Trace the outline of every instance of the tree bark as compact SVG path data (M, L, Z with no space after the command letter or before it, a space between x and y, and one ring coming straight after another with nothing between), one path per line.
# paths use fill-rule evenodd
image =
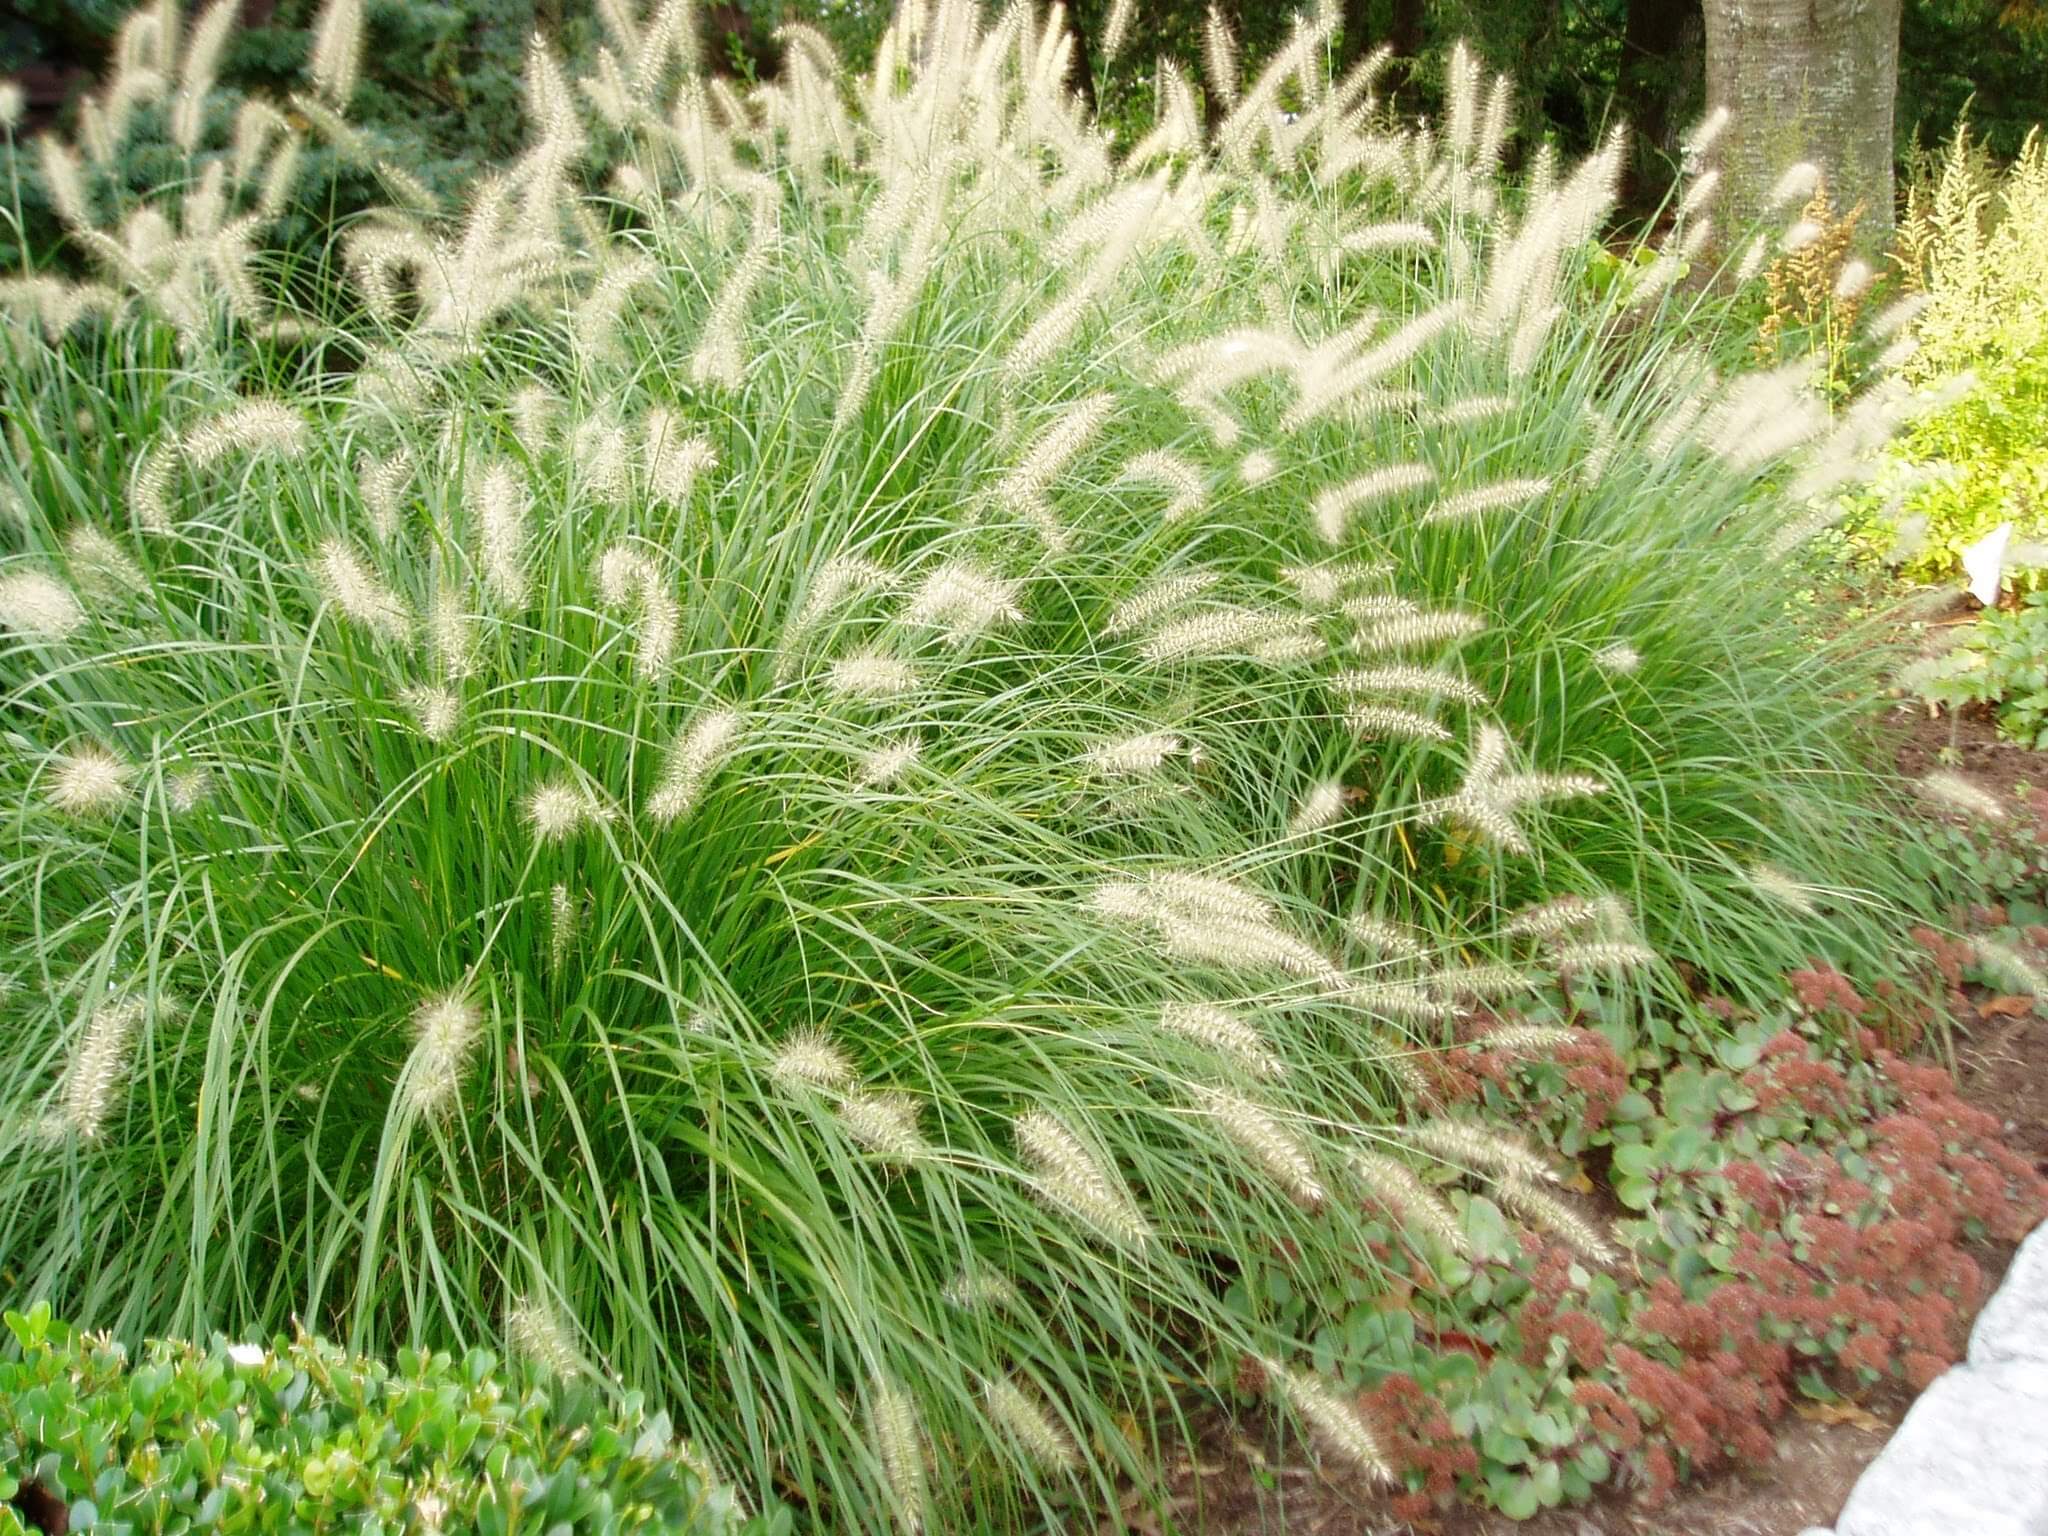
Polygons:
M1340 74L1365 57L1371 46L1373 30L1371 20L1372 0L1342 0L1340 52L1338 62Z
M1083 100L1092 118L1098 106L1095 88L1090 38L1078 3L1071 3L1066 7L1065 22L1073 45L1068 64L1066 84L1071 91Z
M1678 167L1679 143L1688 98L1695 100L1701 66L1700 49L1703 21L1700 0L1628 0L1616 96L1638 138L1629 168L1629 201L1640 209L1654 204L1670 186Z
M1859 234L1864 244L1882 239L1893 225L1893 126L1902 0L1704 0L1708 103L1729 108L1733 116L1716 149L1724 177L1724 215L1742 223L1764 212L1770 189L1785 168L1804 159L1820 165L1839 211L1865 206Z

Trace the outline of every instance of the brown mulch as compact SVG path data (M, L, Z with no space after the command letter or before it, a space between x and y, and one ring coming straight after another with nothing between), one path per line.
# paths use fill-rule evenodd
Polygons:
M1391 1517L1384 1496L1328 1477L1304 1460L1299 1444L1281 1442L1267 1421L1254 1427L1214 1415L1203 1426L1196 1449L1174 1470L1174 1514L1165 1522L1137 1508L1099 1528L1103 1536L1143 1533L1152 1536L1598 1536L1792 1536L1808 1525L1830 1525L1862 1470L1875 1457L1911 1403L1911 1394L1896 1385L1861 1405L1801 1405L1779 1430L1774 1461L1683 1487L1663 1508L1645 1509L1624 1492L1611 1492L1585 1506L1550 1511L1523 1523L1467 1506L1415 1525ZM2002 1118L2009 1142L2048 1174L2048 1021L2031 1012L2014 1018L1994 1008L1958 1023L1954 1043L1957 1077L1968 1099ZM1898 769L1913 777L1940 767L1963 774L2017 808L2012 835L2048 842L2048 757L2005 743L1985 717L1930 718L1918 706L1902 704L1889 724ZM2003 1247L1977 1253L1991 1283L2002 1277L2012 1251ZM1972 1001L1990 1001L1979 988Z

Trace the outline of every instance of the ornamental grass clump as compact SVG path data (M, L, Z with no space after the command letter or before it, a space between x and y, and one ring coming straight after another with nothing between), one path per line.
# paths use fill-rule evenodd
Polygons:
M1787 519L1774 480L1850 474L1850 453L1817 404L1767 459L1718 451L1711 427L1751 398L1675 340L1686 294L1595 290L1582 274L1621 170L1618 150L1502 179L1505 85L1422 128L1394 124L1361 74L1330 80L1324 18L1241 88L1220 27L1208 61L1230 113L1207 142L1185 78L1162 65L1159 126L1123 157L1066 92L1068 39L1041 16L912 4L860 78L797 27L783 79L746 91L698 72L685 6L608 7L595 75L572 85L542 44L530 61L530 146L446 221L397 207L356 223L318 273L267 266L256 244L299 128L262 140L244 181L163 188L96 222L121 189L84 188L70 217L96 278L8 288L6 486L20 509L1 567L0 950L17 982L0 1012L0 1241L15 1285L122 1332L318 1326L358 1346L491 1338L658 1393L730 1476L852 1524L945 1530L1053 1519L1155 1476L1186 1385L1270 1358L1273 1397L1343 1461L1378 1468L1372 1427L1297 1359L1305 1341L1223 1299L1244 1256L1282 1252L1332 1278L1370 1267L1367 1210L1395 1204L1422 1264L1462 1246L1444 1190L1463 1178L1604 1256L1596 1215L1536 1188L1541 1154L1441 1118L1423 1064L1475 1002L1552 985L1670 987L1669 957L1757 995L1812 948L1873 953L1903 895L1887 817L1836 742L1860 673L1783 624L1768 549ZM321 33L307 132L340 133L362 27L338 1ZM1813 895L1807 912L1763 908L1750 873L1768 866Z

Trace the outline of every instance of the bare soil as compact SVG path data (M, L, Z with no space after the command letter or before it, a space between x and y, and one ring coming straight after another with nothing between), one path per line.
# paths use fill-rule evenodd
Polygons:
M1911 1405L1911 1393L1895 1386L1858 1405L1801 1404L1780 1428L1773 1461L1682 1487L1662 1508L1645 1508L1624 1489L1591 1503L1522 1522L1463 1506L1421 1524L1396 1520L1383 1496L1304 1463L1298 1443L1280 1443L1266 1422L1252 1428L1217 1416L1205 1425L1196 1449L1176 1470L1177 1500L1169 1521L1136 1509L1102 1527L1102 1536L1124 1532L1166 1536L1509 1536L1792 1536L1811 1525L1831 1525L1855 1482ZM1981 1008L1992 996L1978 988L1969 995L1978 1017L1958 1019L1954 1045L1958 1079L1967 1097L2003 1120L2008 1142L2048 1174L2048 1019ZM1984 716L1930 718L1917 706L1902 703L1886 727L1899 772L1913 777L1941 767L1961 773L2018 808L2008 835L2048 844L2048 757L2005 743ZM2013 1250L2001 1245L1975 1254L1992 1284L2004 1274Z

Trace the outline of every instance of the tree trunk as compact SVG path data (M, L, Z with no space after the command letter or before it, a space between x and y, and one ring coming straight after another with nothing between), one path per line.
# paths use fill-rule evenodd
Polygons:
M1786 167L1806 159L1820 165L1839 211L1865 206L1859 232L1866 244L1887 235L1893 222L1893 124L1902 0L1704 0L1708 101L1733 113L1715 156L1724 172L1724 214L1741 224L1763 211L1773 184Z
M1697 104L1701 62L1700 54L1703 23L1700 0L1628 0L1616 96L1637 138L1629 165L1629 203L1640 211L1648 211L1667 190L1678 170L1679 143L1689 104Z
M1341 37L1338 64L1340 74L1364 58L1373 45L1372 0L1342 0L1341 13Z
M1066 6L1065 23L1073 44L1068 66L1066 83L1069 90L1082 100L1092 118L1098 106L1095 88L1091 44L1079 4L1075 3Z

